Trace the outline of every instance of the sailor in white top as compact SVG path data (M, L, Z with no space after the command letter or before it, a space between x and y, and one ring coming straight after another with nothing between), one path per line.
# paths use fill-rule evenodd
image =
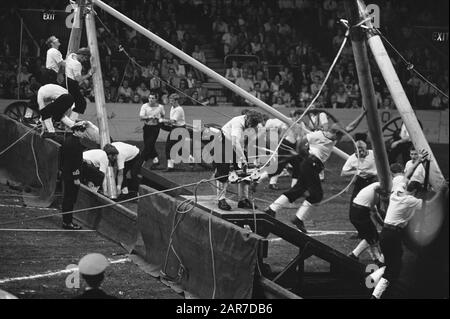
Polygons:
M186 123L185 118L185 113L183 107L179 103L180 98L178 94L174 93L169 96L169 104L171 105L170 114L170 123L171 129L167 137L166 144L167 171L172 171L174 168L175 160L170 157L171 150L173 146L181 141L183 136L179 134L177 139L172 139L171 134L172 130L179 128L185 127ZM183 154L179 154L180 158Z
M160 129L160 122L165 116L165 111L164 106L158 103L155 93L148 96L148 103L142 105L139 116L141 120L145 123L143 128L143 132L144 148L142 156L145 163L148 159L152 159L154 165L158 165L159 161L158 154L155 147L156 142L159 135Z
M426 173L423 164L419 164L414 171L413 175L411 176L410 181L416 181L423 185L425 181L425 177ZM411 147L410 150L410 154L411 160L408 161L405 165L405 173L406 173L411 170L414 165L420 160L418 151L413 147Z
M45 42L49 48L46 55L46 69L47 71L45 75L45 79L43 84L58 84L57 77L60 73L64 67L65 63L59 48L61 44L58 38L52 36Z
M345 128L341 128L338 124L334 124L326 131L316 131L305 134L300 144L303 149L299 155L302 159L299 174L299 180L296 185L282 195L274 202L269 207L265 212L274 217L278 211L302 197L306 197L296 214L296 218L294 218L290 221L301 231L307 233L304 222L308 217L313 205L319 203L323 197L323 192L320 178L320 174L324 168L324 164L330 157L334 147L344 134L344 132L350 132L354 130L364 117L366 112L364 112Z
M94 166L103 174L103 179L102 181L99 181L98 185L94 184L96 186L102 186L104 191L105 189L106 191L106 181L104 178L104 176L106 176L107 169L109 165L109 161L106 152L100 149L94 149L87 151L83 152L83 159L85 162ZM94 175L95 174L93 172L92 175ZM85 171L84 174L82 175L85 175ZM89 173L91 173L90 170Z
M85 48L80 48L76 53L72 53L67 57L66 62L66 75L67 87L70 94L74 97L75 103L75 107L71 116L72 120L76 120L80 114L84 114L86 109L87 104L85 98L81 92L79 84L80 84L85 80L91 77L95 73L94 69L89 70L89 71L86 75L82 75L82 63L89 61L91 55L89 49Z
M49 133L56 133L52 121L60 121L70 128L76 123L67 116L71 114L71 108L74 102L73 98L66 89L58 85L52 84L48 84L41 87L38 92L37 99L42 120L45 127Z
M360 190L352 202L349 215L351 222L358 232L358 237L362 239L355 249L348 255L352 258L358 260L360 255L367 249L369 249L369 253L374 263L380 266L384 260L383 259L378 247L378 232L376 227L371 218L371 214L377 214L377 204L379 204L380 200L378 193L380 186L379 182L375 182Z
M354 185L353 190L350 201L350 207L353 200L360 190L369 185L375 182L377 178L377 172L374 155L372 150L367 150L367 144L361 140L356 142L357 149L357 153L352 154L347 160L343 167L341 172L341 176L353 176L356 172L357 176Z
M140 151L136 146L120 142L114 142L106 145L103 149L107 154L111 164L117 167L117 194L128 194L128 191L133 192L133 195L137 193L139 186L139 175L142 163ZM129 190L128 189L128 185L126 177L128 171L130 171L131 179Z
M226 201L226 192L228 185L228 176L231 170L238 170L240 167L244 172L247 167L247 158L244 151L244 140L245 136L244 132L247 130L255 130L259 124L263 122L263 118L261 114L253 111L249 111L244 115L238 116L233 118L222 127L222 135L221 139L222 155L221 159L215 158L214 165L216 170L215 177L219 178L217 182L217 197L219 209L228 211L232 209ZM249 199L249 184L245 181L238 184L238 198L239 196L238 208L251 209L253 206ZM231 146L231 153L228 146Z

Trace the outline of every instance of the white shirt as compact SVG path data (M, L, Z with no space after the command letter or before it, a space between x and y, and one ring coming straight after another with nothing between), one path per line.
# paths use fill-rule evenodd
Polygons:
M422 184L424 183L425 179L425 175L426 175L424 166L422 165L424 164L419 164L416 168L413 174L410 179L410 181L416 181ZM405 164L405 168L404 172L406 173L407 171L411 169L411 168L414 164L412 160L410 160Z
M140 112L140 117L143 118L154 118L159 119L164 118L165 114L164 106L159 104L155 104L157 105L153 107L148 103L147 103L143 105L142 106Z
M404 228L408 222L413 216L416 210L422 208L423 200L410 195L405 195L403 186L395 189L390 198L389 204L384 222L386 224L397 226Z
M109 164L107 153L100 149L92 149L94 150L85 151L83 154L83 160L97 167L102 172L106 175L107 168Z
M67 77L75 81L77 76L81 76L82 70L82 65L76 58L76 54L72 53L73 54L70 54L66 60L65 72Z
M392 181L392 190L400 188L406 189L406 183L407 183L406 179L404 175L401 175L394 177Z
M46 68L54 71L57 73L59 72L59 68L58 64L62 62L63 60L62 55L60 51L54 48L50 48L47 52L46 63Z
M115 143L111 143L118 151L119 153L117 157L117 166L118 170L124 169L125 162L129 161L133 159L138 155L140 151L139 150L136 146L128 144L121 142L113 142Z
M245 129L245 115L241 115L233 118L222 127L222 131L224 135L228 140L232 141L233 137L238 141L242 141Z
M377 176L377 171L375 163L374 155L372 150L368 150L368 154L363 158L358 159L356 154L351 155L347 160L342 169L342 172L350 172L354 170L359 170L357 175L363 178L366 178L370 176Z
M306 137L309 144L309 153L315 156L324 164L330 157L336 142L328 138L324 135L323 131L316 131L307 134Z
M324 128L324 127L329 124L327 115L323 112L321 112L317 115L318 114L312 114L310 115L310 119L311 127Z
M64 88L58 85L52 84L48 84L43 86L39 89L37 97L37 101L39 106L40 111L41 110L58 98L62 95L64 94L68 94L68 91Z
M375 203L377 196L376 189L380 188L380 184L378 181L367 186L361 190L353 200L353 203L362 206L366 207L371 208L375 205Z
M175 125L178 126L183 126L186 124L185 119L185 114L184 109L180 106L174 107L172 106L170 110L170 120L171 120L175 121Z

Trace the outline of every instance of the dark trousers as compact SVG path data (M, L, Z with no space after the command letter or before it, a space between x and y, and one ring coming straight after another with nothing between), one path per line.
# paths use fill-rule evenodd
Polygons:
M51 118L55 121L58 122L71 107L73 105L74 101L73 97L69 94L64 94L60 96L56 99L56 100L49 104L44 108L40 111L43 120L45 120Z
M305 199L312 204L318 203L322 200L323 196L323 192L322 188L319 174L324 168L323 163L319 159L312 155L310 155L302 161L300 165L299 174L299 180L296 185L284 193L291 203L295 202L298 198L302 197L305 192L308 190L310 195Z
M380 247L385 259L385 263L386 267L383 277L391 282L397 279L400 273L402 266L402 256L403 252L402 245L403 230L397 228L389 227L385 225L382 230L380 236Z
M57 81L57 73L54 71L50 69L44 69L46 70L42 72L42 85L50 84L54 84L59 85Z
M139 177L139 175L141 168L143 162L142 159L141 153L138 153L132 160L125 162L124 169L124 173L123 171L124 176L123 183L122 187L128 187L130 191L138 192L140 182ZM128 172L130 172L131 178L129 185L126 176Z
M68 212L73 211L75 202L76 202L79 190L79 186L75 185L73 179L64 179L63 182L63 193L62 212ZM68 224L72 223L73 215L71 214L66 214L64 215L63 216L63 223Z
M293 156L291 152L287 149L291 148L294 150L296 149L296 145L286 140L283 140L278 152L278 164L277 171L273 174L269 175L270 177L279 175L283 171L287 164L291 164L293 170L292 177L298 179L299 175L301 160L300 156Z
M367 241L371 245L375 245L378 241L378 232L375 226L370 217L370 208L361 206L360 205L352 204L350 210L350 221L355 228L358 232L358 237Z
M70 94L73 96L75 104L75 108L72 110L80 114L84 114L86 109L87 105L85 98L81 92L78 82L69 78L66 78L67 84L67 88Z
M376 182L376 177L371 177L366 179L359 176L358 175L354 184L353 191L350 200L350 205L349 214L351 213L353 201L354 199L362 189L375 182Z
M152 126L148 125L145 125L143 129L144 148L142 156L144 161L158 157L158 154L155 147L156 142L159 135L160 129L161 128L157 125Z
M215 169L215 178L220 177L219 181L222 183L226 183L228 180L228 176L231 170L238 170L237 159L236 152L232 148L232 157L230 158L226 151L230 149L231 141L227 140L224 135L222 135L221 148L221 158L218 158L218 154L215 154L214 159L213 165ZM228 145L230 147L227 147L227 143Z
M409 161L410 158L409 151L412 145L413 145L412 142L404 142L406 143L401 143L396 147L390 150L389 154L389 163L393 163L397 162L397 158L400 154L401 156L402 164L405 165L407 161Z

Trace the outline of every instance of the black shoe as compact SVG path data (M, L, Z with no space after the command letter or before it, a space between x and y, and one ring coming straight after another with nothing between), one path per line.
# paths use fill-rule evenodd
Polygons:
M82 229L79 225L72 223L68 223L70 224L63 223L62 226L63 229L68 230L80 230Z
M223 199L218 202L218 208L221 210L227 211L231 211L231 206L227 203L225 199Z
M276 212L274 211L269 207L270 208L267 208L264 212L273 218L276 218Z
M359 258L352 253L354 252L352 252L347 255L347 256L352 259L359 262Z
M270 184L269 187L269 189L274 190L279 190L279 187L275 184Z
M308 233L304 225L304 222L296 217L290 221L292 222L290 223L294 224L297 228L297 229L306 234Z
M257 209L257 205L253 206L252 201L251 203L249 199L245 199L238 202L238 208L245 209Z

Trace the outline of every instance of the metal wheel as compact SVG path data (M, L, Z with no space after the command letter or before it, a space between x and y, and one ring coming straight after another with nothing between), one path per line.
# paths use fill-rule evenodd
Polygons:
M400 139L400 133L403 122L402 117L398 117L391 120L385 124L382 128L383 137L386 144L390 145L393 142Z
M28 105L28 103L23 101L19 101L11 104L7 107L4 113L6 115L12 119L31 127L31 126L36 125L39 121L40 116L39 115L35 110L31 109L33 113L32 114L31 118L25 118L25 115L27 111Z
M324 110L317 109L313 109L308 111L303 118L302 121L310 131L315 131L324 129L324 123L321 123L319 116L321 113L325 114L328 122L328 127L335 123L338 123L338 121L333 115L328 112Z

